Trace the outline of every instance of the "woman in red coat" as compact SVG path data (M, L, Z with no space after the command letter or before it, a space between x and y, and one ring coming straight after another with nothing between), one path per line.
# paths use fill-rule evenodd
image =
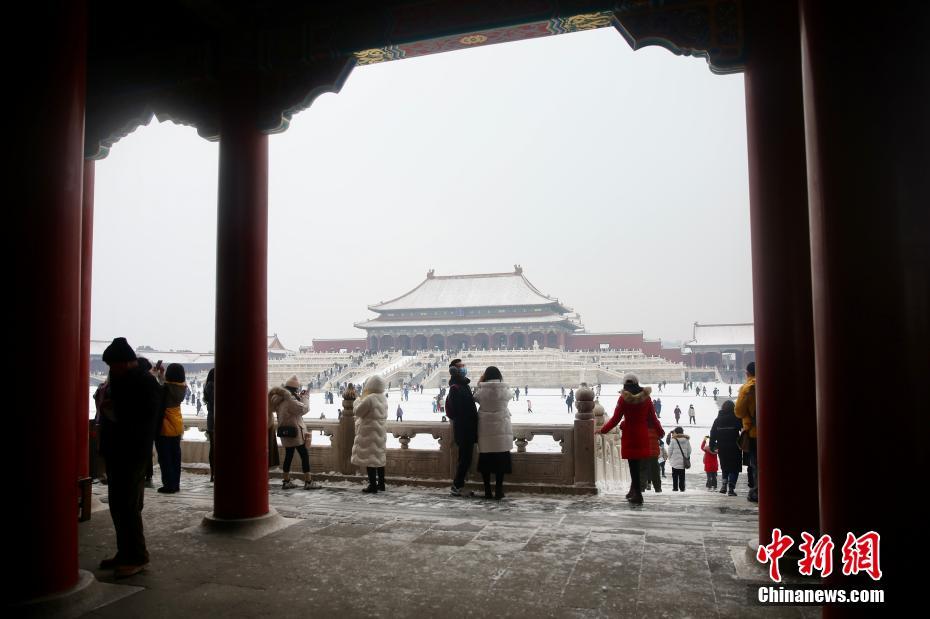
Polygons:
M640 469L653 455L657 447L655 432L662 432L650 395L652 390L648 387L640 387L637 376L628 373L624 378L623 390L617 404L613 417L596 432L605 433L611 430L623 419L624 423L621 445L621 457L628 460L632 483L632 487L628 500L634 504L643 504Z

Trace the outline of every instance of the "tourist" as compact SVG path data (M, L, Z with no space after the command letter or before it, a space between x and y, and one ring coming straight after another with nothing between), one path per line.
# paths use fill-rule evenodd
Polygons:
M153 442L149 449L150 455L146 462L145 485L146 488L154 488L153 480L154 474L154 462L155 446L153 437ZM138 368L143 371L148 373L155 378L157 383L159 374L148 359L144 357L137 357ZM156 421L155 436L159 435ZM161 368L161 361L158 361L159 368Z
M699 386L695 388L696 396L696 397L700 397L701 393L701 391L700 386Z
M707 395L706 385L704 386L703 387L703 397L706 397Z
M571 414L572 412L572 408L574 401L574 394L572 389L569 394L566 398L566 402L568 413Z
M399 404L396 411L396 421L402 422L403 418L403 411L401 405Z
M663 479L667 477L666 472L665 465L668 459L668 452L666 446L663 442L661 438L657 440L660 450L660 454L658 460L661 471L661 475Z
M478 438L477 433L478 416L474 399L469 385L470 381L467 377L467 368L461 360L457 358L450 361L449 370L450 374L448 395L445 402L446 414L452 422L454 439L458 447L458 463L450 494L454 496L461 496L467 474L471 464L475 444Z
M658 446L661 444L661 439L665 434L656 415L656 420L648 420L648 431L650 448L648 457L642 460L640 468L641 488L648 490L653 490L657 493L662 493L660 471L658 462L661 452ZM623 424L621 421L621 435Z
M531 401L527 399L526 401L527 403L527 412L528 414L533 412L532 409L532 403Z
M677 404L674 411L674 415L676 424L678 424L680 420L681 413L681 409Z
M752 502L758 502L759 471L758 466L756 414L756 398L755 394L756 374L755 361L747 364L746 373L747 380L740 389L734 411L737 418L742 420L743 431L746 437L741 437L741 448L749 453L749 461L752 468L755 483L747 495L747 499Z
M613 417L596 432L603 434L608 432L624 420L624 432L621 444L621 458L628 460L632 484L627 498L632 504L643 505L642 489L640 478L641 461L651 457L653 446L649 444L650 438L649 428L651 423L658 433L662 428L656 416L650 394L652 389L640 387L638 378L633 374L625 374L623 388L617 403Z
M715 400L718 396L719 392L719 388L715 387L713 390L713 396Z
M209 445L208 457L210 472L210 481L214 482L214 410L215 368L211 368L208 373L203 388L203 397L207 410L207 425L206 434Z
M507 406L510 390L509 386L503 382L501 373L495 366L489 366L479 379L474 395L474 401L480 405L478 412L478 441L479 451L478 470L482 475L484 486L485 498L504 499L503 486L504 475L512 472L511 453L514 439L511 424L511 415ZM490 479L492 472L495 476L495 493L491 494Z
M196 402L196 409L197 411L195 416L200 417L202 413L202 405L200 397L198 395Z
M524 390L524 396L528 396L528 385L525 385Z
M361 492L373 494L386 490L384 479L386 460L386 432L387 400L385 396L385 380L380 376L374 375L365 382L361 398L355 406L356 432L351 457L352 464L366 469L369 484Z
M102 359L109 367L104 409L110 413L102 415L100 436L101 452L105 459L108 478L108 505L116 533L117 554L100 562L99 569L115 569L116 578L129 577L142 571L149 562L149 555L146 548L141 514L143 503L146 462L150 462L157 421L161 413L161 390L154 376L139 367L135 353L124 337L114 339L103 352Z
M709 440L709 436L705 436L702 441L701 445L701 449L704 453L704 469L707 477L706 484L707 489L717 489L718 458L717 454L710 449L707 444Z
M689 423L691 424L695 424L696 422L696 415L695 410L693 405L692 403L689 407L689 412L688 410L689 418Z
M96 448L92 455L92 477L97 478L103 486L108 484L106 472L106 466L102 451L101 432L101 427L103 424L102 417L105 415L109 417L110 421L115 421L112 409L112 403L109 397L109 384L107 379L99 384L94 393L93 398L95 405L94 431L91 436L96 438Z
M691 452L690 437L684 433L683 428L679 427L674 428L671 438L670 446L668 449L673 478L673 491L685 492L685 473L686 469L690 468L690 458Z
M662 402L660 398L655 400L654 406L656 411L656 414L657 418L661 418L661 416Z
M739 436L742 425L735 414L735 407L732 400L727 400L723 404L712 426L710 434L710 450L718 454L723 475L720 493L726 493L730 496L736 496L735 489L739 474L742 470L742 452L739 446Z
M171 494L179 492L181 471L181 440L184 430L181 408L187 386L185 382L185 372L183 366L172 362L163 373L159 373L158 379L162 384L163 395L162 418L155 444L161 471L162 487L158 488L158 493Z
M281 443L285 450L285 459L283 465L282 489L291 489L297 486L290 480L290 470L295 450L300 455L305 490L316 489L322 487L316 482L312 481L311 477L308 447L312 434L308 433L302 417L309 412L308 394L299 395L300 389L299 377L292 375L282 387L273 387L269 392L268 426L273 428L272 412L277 414L277 436L281 438Z
M728 385L728 393L729 397L732 397L732 385Z

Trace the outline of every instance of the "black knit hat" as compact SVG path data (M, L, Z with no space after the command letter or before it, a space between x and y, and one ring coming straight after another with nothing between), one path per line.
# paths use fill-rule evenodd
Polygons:
M165 374L165 380L169 382L181 383L185 381L185 371L183 365L176 363L172 363L167 366Z
M748 372L751 376L755 376L756 372L756 366L754 361L748 364L746 368L747 374Z
M136 357L135 352L124 337L119 337L114 339L108 347L103 352L102 359L107 365L111 366L116 363L136 361Z

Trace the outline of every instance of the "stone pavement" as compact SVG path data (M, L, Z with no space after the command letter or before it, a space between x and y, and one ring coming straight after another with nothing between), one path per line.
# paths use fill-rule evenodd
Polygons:
M739 617L744 616L819 617L819 609L794 607L764 608L749 604L748 583L768 583L763 567L746 560L746 543L757 531L757 507L745 501L745 479L734 498L705 491L701 473L689 475L687 493L646 493L644 507L631 507L621 495L565 496L514 494L501 502L448 496L446 490L388 485L388 492L363 496L357 483L328 483L322 491L282 490L277 479L271 485L271 505L294 524L253 542L203 531L198 525L212 509L212 486L204 475L184 474L181 493L166 496L147 489L143 514L152 562L145 573L115 582L111 572L96 569L98 561L114 553L115 539L107 511L96 512L91 521L80 525L80 565L108 585L96 585L122 598L82 616L93 617L294 616L391 617ZM94 486L95 493L104 500L106 487Z

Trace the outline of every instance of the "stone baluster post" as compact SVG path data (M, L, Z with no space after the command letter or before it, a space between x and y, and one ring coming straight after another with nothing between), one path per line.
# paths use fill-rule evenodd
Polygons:
M354 401L358 398L354 386L351 382L344 393L342 403L342 415L339 422L338 435L332 445L337 448L335 459L339 471L344 474L354 474L357 470L351 462L351 453L354 442L355 428Z
M595 456L594 452L595 444L594 430L595 426L594 413L595 403L593 389L584 384L575 392L575 404L577 411L574 424L575 486L593 486L595 482Z

